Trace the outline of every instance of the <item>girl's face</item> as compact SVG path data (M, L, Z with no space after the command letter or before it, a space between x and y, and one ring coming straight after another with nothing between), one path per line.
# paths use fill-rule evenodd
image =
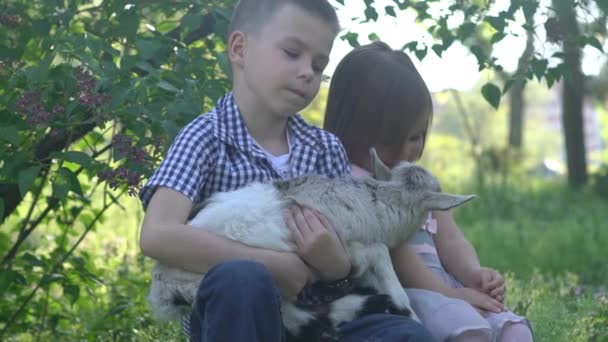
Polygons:
M392 149L380 149L379 154L380 159L390 168L395 166L402 161L414 162L420 158L423 151L425 139L425 134L428 128L428 124L427 120L420 120L420 123L415 126L407 136L403 145L400 149L396 150Z

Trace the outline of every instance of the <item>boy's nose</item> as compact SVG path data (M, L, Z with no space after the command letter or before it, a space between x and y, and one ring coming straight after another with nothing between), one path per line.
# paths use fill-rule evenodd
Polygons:
M314 78L314 74L315 74L311 63L309 62L305 62L300 65L299 72L299 78L302 78L308 82L312 80Z

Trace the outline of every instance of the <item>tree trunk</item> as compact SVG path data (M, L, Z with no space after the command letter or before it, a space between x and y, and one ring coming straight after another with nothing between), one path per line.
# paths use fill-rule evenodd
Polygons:
M563 34L564 66L565 64L562 94L562 122L565 140L569 184L576 187L583 185L587 182L587 175L586 154L584 138L583 115L584 79L581 68L581 50L578 43L579 33L578 23L576 19L576 9L573 1L567 0L553 0L554 5Z
M525 49L518 62L518 66L515 75L516 79L514 80L509 93L510 108L509 119L509 147L520 149L523 145L524 118L526 105L524 97L525 79L525 75L529 67L531 59L534 53L534 32L527 32L527 41ZM532 21L530 26L534 26Z

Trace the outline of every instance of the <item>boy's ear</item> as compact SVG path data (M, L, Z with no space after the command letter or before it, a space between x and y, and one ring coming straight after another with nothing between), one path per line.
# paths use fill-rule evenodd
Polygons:
M228 56L231 62L235 65L242 66L244 58L246 41L246 36L244 32L236 30L232 32L229 37L228 42Z

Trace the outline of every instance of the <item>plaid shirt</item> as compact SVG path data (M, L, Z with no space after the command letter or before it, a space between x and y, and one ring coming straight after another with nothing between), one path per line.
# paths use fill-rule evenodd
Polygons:
M156 188L160 186L173 189L185 195L195 203L200 202L217 192L234 190L254 181L268 182L272 180L281 178L264 152L249 134L232 94L231 92L218 101L216 107L209 113L199 116L180 131L161 164L140 192L142 203L146 208ZM290 164L291 177L313 174L323 175L332 178L350 176L350 165L342 145L336 137L330 133L308 124L298 114L288 117L288 128L291 145Z
M215 108L209 113L199 116L180 131L161 164L140 192L140 198L145 208L157 187L167 187L182 193L197 204L217 192L234 190L254 181L266 182L281 178L264 152L248 133L246 127L233 96L230 92L218 101ZM289 117L287 125L290 139L290 176L295 177L310 174L318 174L332 178L350 176L351 167L343 147L338 138L328 132L308 124L297 114ZM316 285L305 288L299 296L299 302L311 304L327 301L336 296L331 289ZM189 319L185 316L182 324L187 335L189 335Z

